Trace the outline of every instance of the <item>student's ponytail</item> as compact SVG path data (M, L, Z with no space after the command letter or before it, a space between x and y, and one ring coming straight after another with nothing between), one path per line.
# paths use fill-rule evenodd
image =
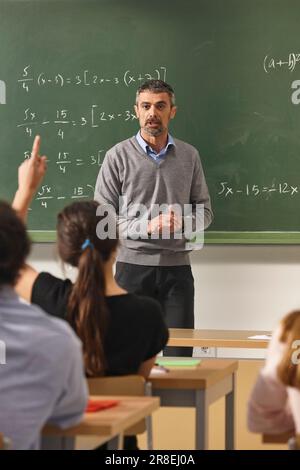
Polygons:
M68 304L68 319L82 342L86 372L88 376L97 376L101 375L105 372L104 339L107 321L107 309L105 299L105 282L103 262L101 254L91 245L85 247L79 257L78 268L78 276L71 293Z
M78 268L78 275L69 297L67 310L68 320L83 343L84 359L87 376L98 376L105 374L106 364L104 350L105 335L109 318L105 297L105 276L104 265L110 258L117 247L118 240L106 238L101 240L96 234L97 224L104 218L96 215L99 204L93 200L74 203L66 207L58 216L57 232L58 238L58 249L61 259L65 262Z
M280 338L279 337L280 342L285 343L286 347L285 352L277 369L278 378L284 385L293 387L300 388L300 311L295 311L284 317L281 323L282 327L282 332Z

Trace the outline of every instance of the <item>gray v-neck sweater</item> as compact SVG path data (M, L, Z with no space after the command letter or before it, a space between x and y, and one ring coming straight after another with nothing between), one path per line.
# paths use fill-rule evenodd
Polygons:
M149 210L153 204L179 204L183 209L185 204L204 204L204 228L208 227L213 217L208 189L198 152L192 145L174 138L175 145L170 147L164 159L157 163L145 153L138 143L135 136L117 144L107 152L97 179L94 199L103 204L111 204L115 209L118 216L119 229L123 230L125 225L130 228L137 221L136 217L128 216L125 221L119 210L119 197L126 196L129 208L134 204L144 204ZM118 255L118 261L134 264L153 266L168 266L185 265L190 263L185 239L152 239L121 239Z

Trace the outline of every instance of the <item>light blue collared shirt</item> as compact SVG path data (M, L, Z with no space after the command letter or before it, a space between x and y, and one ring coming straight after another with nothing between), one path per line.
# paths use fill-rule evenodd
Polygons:
M139 131L136 135L136 138L138 143L145 153L157 163L158 163L163 160L166 155L168 151L170 146L175 146L175 144L174 140L170 134L168 134L168 140L166 146L158 153L150 147L148 143L143 139Z

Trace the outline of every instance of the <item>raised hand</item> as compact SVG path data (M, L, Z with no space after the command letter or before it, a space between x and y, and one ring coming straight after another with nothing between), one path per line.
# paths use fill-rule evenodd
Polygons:
M25 222L27 218L28 209L31 202L46 173L47 166L46 162L47 156L39 156L40 148L40 143L41 141L40 136L36 136L33 144L31 157L23 162L19 167L18 172L18 189L16 193L12 204L13 208L17 211L21 219Z
M40 156L40 144L41 140L40 136L36 136L34 141L30 158L26 160L19 166L18 173L18 180L19 186L18 190L27 195L31 195L31 197L35 194L43 179L46 172L47 166L46 162L47 158L46 156Z

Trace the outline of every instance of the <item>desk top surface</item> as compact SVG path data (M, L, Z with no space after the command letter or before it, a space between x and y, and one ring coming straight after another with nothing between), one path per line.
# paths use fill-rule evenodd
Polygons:
M151 414L154 411L159 408L159 398L155 397L135 396L91 396L90 399L107 400L115 399L120 401L117 405L107 409L96 412L85 414L82 421L77 425L66 430L62 430L56 426L46 425L43 431L43 435L62 435L66 436L85 435L96 435L112 437L124 431L129 427L135 424L140 420Z
M209 330L195 329L178 329L170 328L169 331L170 336L168 343L169 346L180 346L203 347L219 347L242 348L267 348L269 341L268 339L252 339L248 337L260 335L270 335L270 331L240 330L217 330L213 329Z
M169 368L169 372L158 375L150 375L149 380L152 384L153 389L169 388L180 389L204 389L216 384L228 376L233 374L238 368L238 361L234 360L218 359L203 359L199 365L193 366L178 366Z

